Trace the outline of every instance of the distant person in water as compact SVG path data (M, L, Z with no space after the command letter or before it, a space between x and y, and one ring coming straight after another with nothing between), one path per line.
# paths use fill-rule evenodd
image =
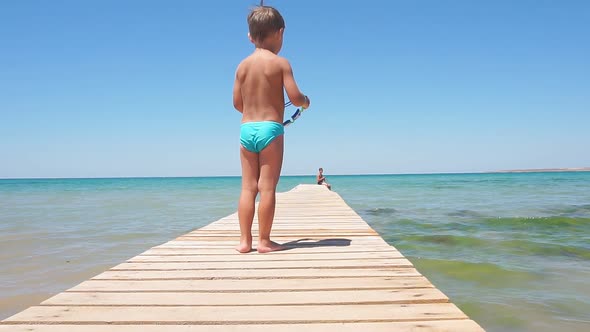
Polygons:
M319 171L316 179L318 185L323 185L327 187L327 188L331 190L331 185L327 182L325 177L323 175L323 168L319 168Z

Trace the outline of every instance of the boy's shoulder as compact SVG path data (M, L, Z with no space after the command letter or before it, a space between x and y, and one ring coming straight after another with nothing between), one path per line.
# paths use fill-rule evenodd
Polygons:
M266 52L262 54L256 52L251 54L242 60L238 66L238 68L243 66L248 65L252 62L257 61L255 62L270 63L285 66L285 65L290 66L290 65L287 59L271 52Z
M255 52L243 59L238 66L236 70L236 78L239 80L244 80L246 76L260 72L259 69L264 68L265 70L271 69L272 75L281 75L291 70L291 67L287 59L273 53L269 54L258 54Z

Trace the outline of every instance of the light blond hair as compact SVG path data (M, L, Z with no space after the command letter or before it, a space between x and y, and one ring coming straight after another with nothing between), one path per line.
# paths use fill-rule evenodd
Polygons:
M263 41L270 33L275 32L285 27L284 19L278 11L277 9L269 6L256 6L249 14L247 19L251 38L255 41Z

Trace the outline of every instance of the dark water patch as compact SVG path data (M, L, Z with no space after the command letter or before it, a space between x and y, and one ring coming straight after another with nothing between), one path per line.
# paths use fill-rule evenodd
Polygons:
M368 222L387 242L393 245L397 245L399 241L410 242L420 242L423 240L433 243L442 243L454 240L445 237L453 235L444 235L449 233L460 234L472 234L479 230L478 226L469 223L457 222L451 222L451 223L439 221L434 222L430 221L406 219L392 220L385 223L368 219ZM433 238L421 238L421 236L428 236L434 233ZM413 239L411 236L415 236Z
M376 220L368 218L368 223L373 227L384 237L393 236L397 238L412 234L440 234L440 233L450 229L462 229L465 225L457 225L454 223L451 225L447 223L438 222L434 222L427 220L401 219L392 219L384 221Z
M532 241L522 240L510 240L506 241L502 241L499 246L521 254L528 255L563 257L575 258L585 260L590 260L590 248L586 247L576 246L568 244L541 243Z
M443 229L453 231L469 232L469 234L473 233L480 230L479 226L478 225L473 223L472 224L471 220L465 222L459 221L445 223L441 223L440 226Z
M493 252L498 250L494 246L494 241L473 237L453 235L434 235L412 234L413 235L404 234L395 239L393 238L384 238L387 242L398 249L405 255L417 257L424 257L436 259L471 260L475 258L488 261L494 259Z
M485 329L488 331L525 331L528 324L527 319L520 314L517 308L507 303L486 303L482 301L470 301L467 299L464 301L453 299L453 303L457 305L466 315L473 319Z
M361 211L365 214L372 216L389 216L393 215L397 213L397 210L393 208L373 208L371 209L367 209L363 211Z
M408 257L417 268L420 271L427 276L442 277L459 281L472 283L479 287L504 288L529 287L529 283L534 281L541 280L540 276L529 272L513 270L508 269L496 264L490 263L475 263L463 261L451 260L440 260Z
M569 319L574 320L579 317L590 323L590 313L587 309L590 307L590 303L586 301L581 301L576 299L570 298L564 299L554 299L546 301L545 304L550 307L553 312L561 317Z
M446 214L446 215L451 217L468 218L480 218L484 216L484 215L475 211L463 209L459 210L457 210Z
M446 185L442 184L444 185L434 185L430 188L433 189L439 190L452 189L461 189L461 186L457 185Z
M371 227L377 231L383 238L390 237L397 239L400 234L414 233L418 226L416 222L410 219L390 220L389 218L385 219L372 217L374 218L367 218L365 219Z
M469 221L456 221L450 222L442 220L426 220L422 221L418 221L414 223L416 232L424 232L424 234L438 234L452 232L456 233L467 232L470 234L479 230L480 228L475 224Z
M573 205L556 207L545 210L549 213L560 216L573 217L590 217L590 204L584 204L580 205Z
M458 246L473 247L487 245L489 241L473 237L450 235L416 235L412 236L406 236L402 237L402 241L425 243L430 243L439 245L452 246Z
M590 246L586 246L574 245L570 243L556 243L532 241L526 238L507 240L499 240L487 239L470 236L464 236L448 234L424 235L411 234L413 235L401 234L397 236L385 236L384 239L389 243L401 249L415 250L417 252L422 252L427 249L434 247L438 250L447 250L451 247L457 249L474 250L474 254L483 250L492 250L495 252L501 252L516 254L519 256L546 256L572 258L584 260L590 260Z
M577 332L588 331L588 325L589 317L586 310L589 304L583 302L570 299L558 301L528 297L522 298L517 295L507 296L502 299L490 298L486 296L477 300L471 297L453 298L453 302L467 315L478 323L489 332L498 331L506 332L523 331L566 331ZM551 324L546 323L549 316L552 320Z
M560 216L553 216L549 217L510 217L488 218L481 219L474 221L488 228L499 230L529 230L542 232L543 231L567 231L590 230L590 218L576 218Z

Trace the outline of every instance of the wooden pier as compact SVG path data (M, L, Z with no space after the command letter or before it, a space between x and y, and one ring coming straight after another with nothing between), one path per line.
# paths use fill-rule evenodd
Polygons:
M266 254L251 253L239 254L233 249L239 238L239 227L236 213L147 251L41 303L0 322L0 331L84 332L107 331L143 332L164 331L178 332L259 331L313 332L336 331L340 332L405 331L484 331L479 325L471 320L414 268L410 261L388 244L335 193L317 185L299 185L291 191L277 195L277 207L272 236L276 242L287 244L288 250Z

